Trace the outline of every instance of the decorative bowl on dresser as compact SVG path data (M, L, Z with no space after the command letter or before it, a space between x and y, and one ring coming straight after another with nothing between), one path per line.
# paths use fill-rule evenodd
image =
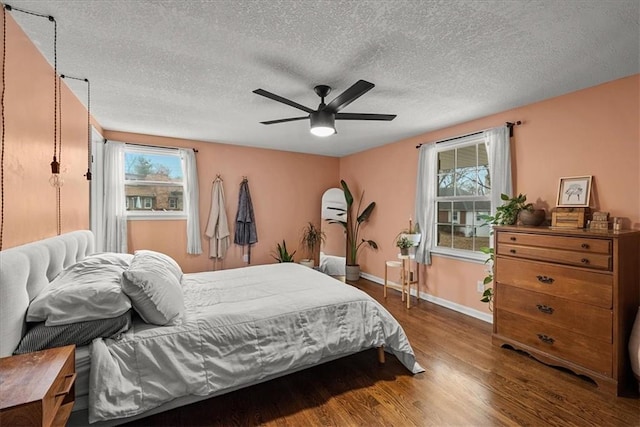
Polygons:
M640 300L640 231L628 231L563 229L536 227L497 226L495 230L495 281L494 318L492 343L499 346L507 345L526 352L545 363L566 368L578 374L588 376L603 390L618 395L637 388L631 368L628 350L628 341Z

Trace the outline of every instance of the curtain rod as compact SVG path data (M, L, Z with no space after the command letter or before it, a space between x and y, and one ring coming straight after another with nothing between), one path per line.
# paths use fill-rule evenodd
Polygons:
M483 130L462 135L450 138L440 140L433 142L436 144L450 141L467 137L480 134L490 129L492 129L488 128ZM509 129L509 136L513 138L513 127L521 125L523 121L519 121L513 122L506 122L505 124ZM419 149L424 143L416 145L416 149Z
M143 147L161 148L164 149L173 149L177 150L181 148L182 147L171 147L154 145L148 144L128 143L125 142L126 145L131 145ZM196 153L198 153L198 151L195 147L191 149ZM103 140L105 144L109 141L106 139Z

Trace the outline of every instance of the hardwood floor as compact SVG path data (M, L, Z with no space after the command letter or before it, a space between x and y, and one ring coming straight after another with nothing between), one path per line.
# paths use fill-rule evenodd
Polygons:
M491 346L491 325L481 321L424 301L409 310L402 306L399 292L391 291L385 302L382 297L382 287L361 278L355 285L380 301L400 322L409 338L419 362L427 371L413 376L389 353L385 365L378 365L376 350L370 350L278 379L130 423L131 426L360 426L497 426L505 425L546 426L640 426L640 400L636 397L616 397L601 393L592 382L565 371L547 366L520 352Z

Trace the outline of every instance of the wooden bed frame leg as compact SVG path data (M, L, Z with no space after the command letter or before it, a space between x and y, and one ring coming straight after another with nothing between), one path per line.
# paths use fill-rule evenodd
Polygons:
M380 364L384 364L385 362L385 357L384 346L381 346L377 348L378 354L378 360Z

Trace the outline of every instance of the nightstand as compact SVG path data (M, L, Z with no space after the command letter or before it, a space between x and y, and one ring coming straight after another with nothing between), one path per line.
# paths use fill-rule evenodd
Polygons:
M75 394L74 385L76 377L75 366L75 345L67 346L2 358L0 358L0 426L64 426L68 419L75 400Z

